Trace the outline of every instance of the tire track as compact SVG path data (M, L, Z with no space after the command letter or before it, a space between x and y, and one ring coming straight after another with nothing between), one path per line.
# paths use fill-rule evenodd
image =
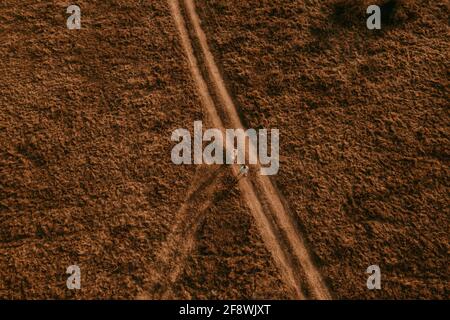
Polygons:
M273 257L286 284L292 289L295 298L300 299L308 298L331 299L329 291L312 261L292 215L283 205L281 196L267 176L254 176L250 178L240 180L239 185L246 202L251 211L264 243ZM223 115L234 128L244 128L212 54L200 24L193 0L184 0L181 11L179 0L167 0L176 26L179 32L181 43L185 53L202 102L208 113L214 126L224 132ZM238 175L238 166L232 166L233 175Z
M174 298L172 290L174 284L183 270L186 259L195 245L195 235L206 211L210 208L213 203L214 194L219 187L216 182L218 177L225 172L224 167L213 170L199 167L193 182L193 186L189 191L186 199L176 214L174 219L175 223L172 228L167 237L157 252L152 272L149 281L153 287L150 293L144 293L137 297L139 299L169 299Z

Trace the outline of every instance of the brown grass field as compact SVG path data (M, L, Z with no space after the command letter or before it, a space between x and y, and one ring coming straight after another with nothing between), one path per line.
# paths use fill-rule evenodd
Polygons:
M449 299L450 120L448 87L449 65L449 2L442 0L372 1L382 6L382 30L369 31L366 27L366 8L370 1L344 0L245 0L139 0L77 1L82 11L82 30L67 30L67 1L3 0L0 9L0 299ZM235 183L236 168L225 165L175 166L171 160L171 133L178 128L192 128L195 120L201 120L209 127L279 128L281 134L279 174L263 180L253 169L249 177ZM66 268L76 263L82 271L81 290L68 290ZM368 266L380 265L382 276L382 290L367 290Z

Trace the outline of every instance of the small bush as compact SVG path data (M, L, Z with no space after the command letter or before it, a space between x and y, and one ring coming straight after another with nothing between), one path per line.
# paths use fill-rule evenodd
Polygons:
M335 0L333 4L333 20L343 26L365 25L365 21L367 17L366 11L368 6L374 4L380 6L382 17L382 23L385 25L395 25L407 21L416 17L416 11L415 0Z
M385 1L381 5L382 16L383 22L389 25L394 25L402 23L415 18L416 16L416 6L415 1L411 0L388 0L390 1Z

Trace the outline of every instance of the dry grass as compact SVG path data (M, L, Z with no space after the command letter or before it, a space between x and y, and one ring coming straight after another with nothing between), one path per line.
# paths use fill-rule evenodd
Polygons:
M94 299L131 299L152 289L151 279L155 272L155 254L172 230L175 215L184 201L196 170L192 167L173 165L170 158L172 131L177 128L191 128L194 120L205 120L177 37L177 33L165 1L142 1L76 2L82 9L82 31L68 31L65 26L66 21L65 6L56 1L44 2L6 0L0 4L1 71L0 96L0 299L51 299L55 298ZM214 288L222 298L236 299L250 296L248 285L263 278L268 283L258 291L265 298L284 296L285 290L245 208L236 208L242 225L217 229L202 242L202 247L211 246L226 233L242 238L240 243L246 254L236 251L210 253L195 263L203 263L206 269L199 267L195 272L208 274L208 280L181 281L182 285L174 289L174 296L213 297ZM82 291L69 291L66 287L66 267L78 263L82 273ZM214 220L221 208L217 206L202 219ZM231 278L239 283L233 290L225 290L232 286ZM204 263L207 258L220 264ZM215 269L225 265L228 271ZM240 269L233 270L236 263Z
M387 26L398 25L414 19L417 17L417 11L420 5L417 0L387 0L379 1L355 0L335 0L332 5L333 9L333 19L337 22L344 26L353 27L359 24L367 18L366 10L369 5L375 4L381 7L382 22L385 27Z
M366 27L365 2L357 1L230 1L209 0L197 2L206 31L245 122L250 127L280 128L281 134L281 170L276 182L297 215L321 269L337 298L446 298L448 294L448 227L450 140L448 98L445 91L448 65L448 8L444 1L396 1L389 17L389 25L380 32L369 32ZM383 274L383 291L367 291L365 269L372 264L379 264ZM388 2L380 2L386 9ZM336 19L336 14L345 17Z

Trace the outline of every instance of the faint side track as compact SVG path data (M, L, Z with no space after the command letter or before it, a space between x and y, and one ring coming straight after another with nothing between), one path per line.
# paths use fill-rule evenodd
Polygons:
M243 195L252 213L265 245L271 253L286 283L295 292L295 298L302 298L331 299L330 293L317 269L314 265L292 215L283 205L281 196L268 177L264 176L256 176L249 179L243 179L238 183ZM231 98L209 47L198 17L193 0L184 0L182 8L186 18L183 15L179 0L168 0L169 5L185 51L193 78L196 84L202 101L215 127L224 131L223 119L219 114L225 115L227 122L235 128L244 128L241 122L236 108ZM233 166L233 173L237 175L237 167Z
M165 299L174 298L171 291L174 284L183 270L188 256L195 245L195 235L206 211L211 207L214 197L214 195L218 188L217 179L224 172L223 167L212 169L199 168L193 182L193 186L189 191L186 200L176 214L174 219L175 223L169 233L167 238L156 253L154 268L150 277L150 282L154 287L150 296L146 294L138 297L144 299Z

